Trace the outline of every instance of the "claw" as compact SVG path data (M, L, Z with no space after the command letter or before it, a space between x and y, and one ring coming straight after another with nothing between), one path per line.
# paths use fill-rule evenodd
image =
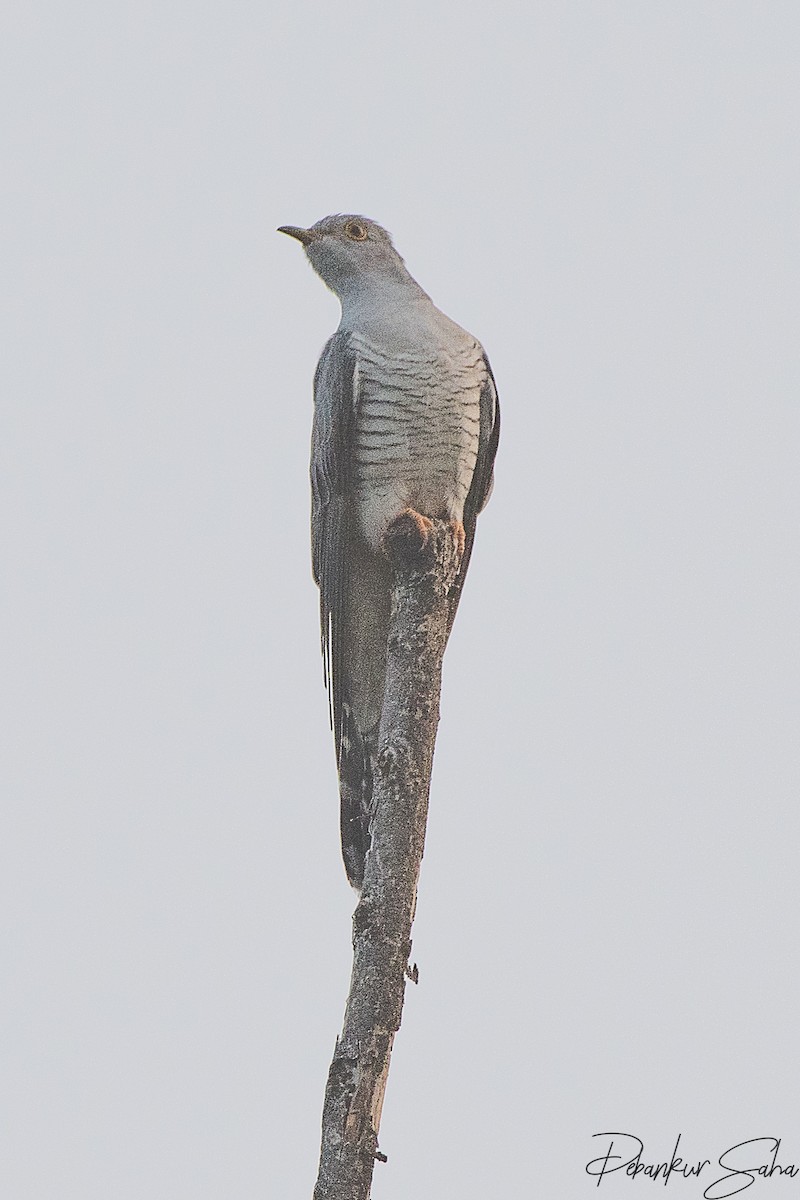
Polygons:
M459 559L463 558L465 547L465 531L462 521L452 521L451 524L458 551Z
M420 555L426 545L434 523L428 518L413 509L408 508L392 521L384 537L384 544L388 554L410 561Z

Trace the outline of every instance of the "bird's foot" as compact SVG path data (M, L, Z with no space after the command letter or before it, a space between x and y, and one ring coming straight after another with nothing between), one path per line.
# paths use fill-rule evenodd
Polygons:
M456 544L459 563L463 557L465 546L465 531L462 521L455 521L450 522Z
M396 558L409 563L418 558L426 546L433 527L433 521L409 507L391 522L384 537L384 546L390 559Z

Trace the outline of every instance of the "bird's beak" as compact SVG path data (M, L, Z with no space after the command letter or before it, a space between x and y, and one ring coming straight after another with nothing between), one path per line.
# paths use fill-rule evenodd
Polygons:
M296 239L306 246L316 238L316 233L311 229L306 229L301 227L287 226L280 227L276 230Z

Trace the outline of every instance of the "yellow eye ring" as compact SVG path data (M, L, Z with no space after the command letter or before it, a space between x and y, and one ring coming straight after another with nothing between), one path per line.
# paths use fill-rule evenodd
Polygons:
M351 240L358 241L362 241L367 239L367 230L360 222L354 221L349 221L345 227L345 233Z

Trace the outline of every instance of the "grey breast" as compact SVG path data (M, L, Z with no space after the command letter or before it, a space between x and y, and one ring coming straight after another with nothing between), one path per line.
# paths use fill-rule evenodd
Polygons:
M429 516L460 520L476 462L480 422L480 391L486 376L480 344L466 334L455 346L444 348L421 345L416 347L380 346L362 334L354 333L350 341L357 360L356 378L357 404L354 452L354 486L365 532L370 542L378 538L394 515L408 504Z

